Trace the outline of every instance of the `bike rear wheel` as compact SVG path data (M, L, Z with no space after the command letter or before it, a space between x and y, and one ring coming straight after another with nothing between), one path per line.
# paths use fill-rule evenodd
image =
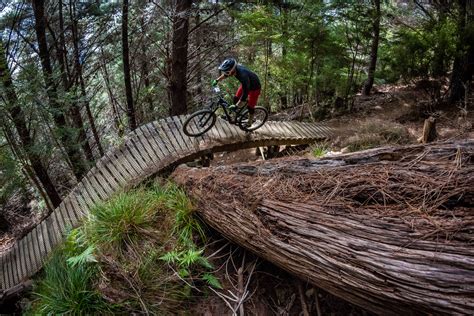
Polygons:
M242 130L247 131L253 131L259 128L264 125L268 118L268 112L265 108L257 106L254 110L255 110L252 124L248 127L249 113L248 109L246 110L239 116L238 121L238 125Z
M194 113L188 118L186 120L183 126L183 130L186 135L194 137L203 135L205 133L213 127L216 121L216 115L213 111L206 109L200 110Z

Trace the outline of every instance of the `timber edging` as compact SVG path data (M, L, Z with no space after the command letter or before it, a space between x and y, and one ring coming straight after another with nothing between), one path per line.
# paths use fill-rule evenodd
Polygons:
M192 160L206 153L235 150L260 146L308 144L320 140L332 138L332 130L323 124L295 122L268 122L258 130L252 133L245 133L236 126L219 119L211 130L199 137L190 137L183 134L182 127L186 116L176 116L149 123L138 128L126 136L123 144L107 152L65 198L57 208L31 231L0 256L0 302L5 297L23 288L22 284L41 269L44 261L52 250L63 238L64 233L70 228L78 225L80 221L89 211L93 205L107 199L122 188L132 184L136 184L153 175L172 166Z

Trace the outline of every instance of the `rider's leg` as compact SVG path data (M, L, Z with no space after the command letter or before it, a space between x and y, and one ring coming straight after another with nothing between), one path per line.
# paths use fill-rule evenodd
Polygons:
M254 115L255 111L255 107L258 101L259 96L260 94L260 90L253 90L249 92L248 99L248 103L247 105L249 112L248 126L251 126L253 123Z

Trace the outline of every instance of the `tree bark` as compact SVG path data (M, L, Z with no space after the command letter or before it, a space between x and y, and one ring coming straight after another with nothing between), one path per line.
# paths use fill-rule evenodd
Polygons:
M45 30L46 24L44 6L44 0L35 0L32 2L35 21L35 30L37 38L39 51L39 55L41 63L44 80L50 105L53 111L52 116L57 127L60 140L66 151L66 153L71 164L74 174L79 181L86 172L86 166L79 150L76 145L71 133L64 114L65 110L58 100L57 88L53 78L53 70L51 65L50 56L47 43Z
M171 73L169 87L169 92L171 104L170 115L179 115L187 113L187 69L188 63L187 59L188 45L189 13L192 4L192 0L176 1L175 13L173 19L173 33L172 44L171 67Z
M124 77L125 89L127 105L127 114L129 127L132 132L137 126L136 119L136 115L133 102L132 88L131 84L130 65L129 54L128 31L128 14L129 0L123 0L122 23L122 51L123 61Z
M100 155L101 156L105 155L101 144L99 135L96 126L94 118L91 111L90 104L87 98L87 93L85 83L83 76L83 72L81 63L79 57L79 33L77 20L76 15L76 9L74 3L70 3L70 14L72 21L71 20L72 37L74 49L74 55L76 72L76 76L79 80L81 95L86 111L87 118L92 132L93 137ZM88 158L90 161L94 161L92 156L92 160Z
M363 91L363 95L368 96L370 94L374 81L378 52L379 41L380 27L381 11L380 6L380 0L373 0L374 10L375 11L373 23L373 39L371 47L370 60L368 71L368 77L364 85Z
M466 45L465 40L465 28L466 24L467 8L467 0L457 0L458 14L457 30L458 34L457 36L456 53L455 60L454 60L449 89L450 89L449 100L450 103L454 103L463 99L464 95L463 73L464 69L464 62L466 59L466 52L463 47Z
M471 244L474 234L472 229L474 200L474 164L471 159L474 152L474 140L463 142L432 145L428 148L421 145L407 147L372 150L331 159L312 160L304 159L289 159L198 169L184 168L176 170L173 177L194 198L197 212L207 223L231 240L301 278L333 294L378 314L388 315L451 314L474 314L474 250Z
M18 98L16 94L10 72L7 65L7 61L2 42L0 40L0 77L2 85L5 89L6 103L7 101L6 109L12 120L17 132L24 151L30 165L43 188L39 188L40 192L44 189L53 206L56 207L60 204L61 199L46 169L41 162L42 160L37 151L33 150L34 142L31 136L26 119L26 117L18 101Z

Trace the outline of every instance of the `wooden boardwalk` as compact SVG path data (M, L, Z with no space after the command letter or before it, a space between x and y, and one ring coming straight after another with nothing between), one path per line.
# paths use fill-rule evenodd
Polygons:
M81 220L95 203L105 200L123 187L134 185L159 172L208 153L227 151L260 146L308 144L316 141L331 138L331 129L321 124L294 122L268 122L260 129L252 133L245 133L237 127L219 119L214 127L203 136L193 138L185 135L182 131L185 116L179 116L156 121L142 126L128 135L122 145L108 152L97 163L67 196L55 210L29 233L15 244L12 248L0 257L0 299L21 287L23 283L40 270L45 259L51 251L62 239L64 234L68 228L77 226Z

